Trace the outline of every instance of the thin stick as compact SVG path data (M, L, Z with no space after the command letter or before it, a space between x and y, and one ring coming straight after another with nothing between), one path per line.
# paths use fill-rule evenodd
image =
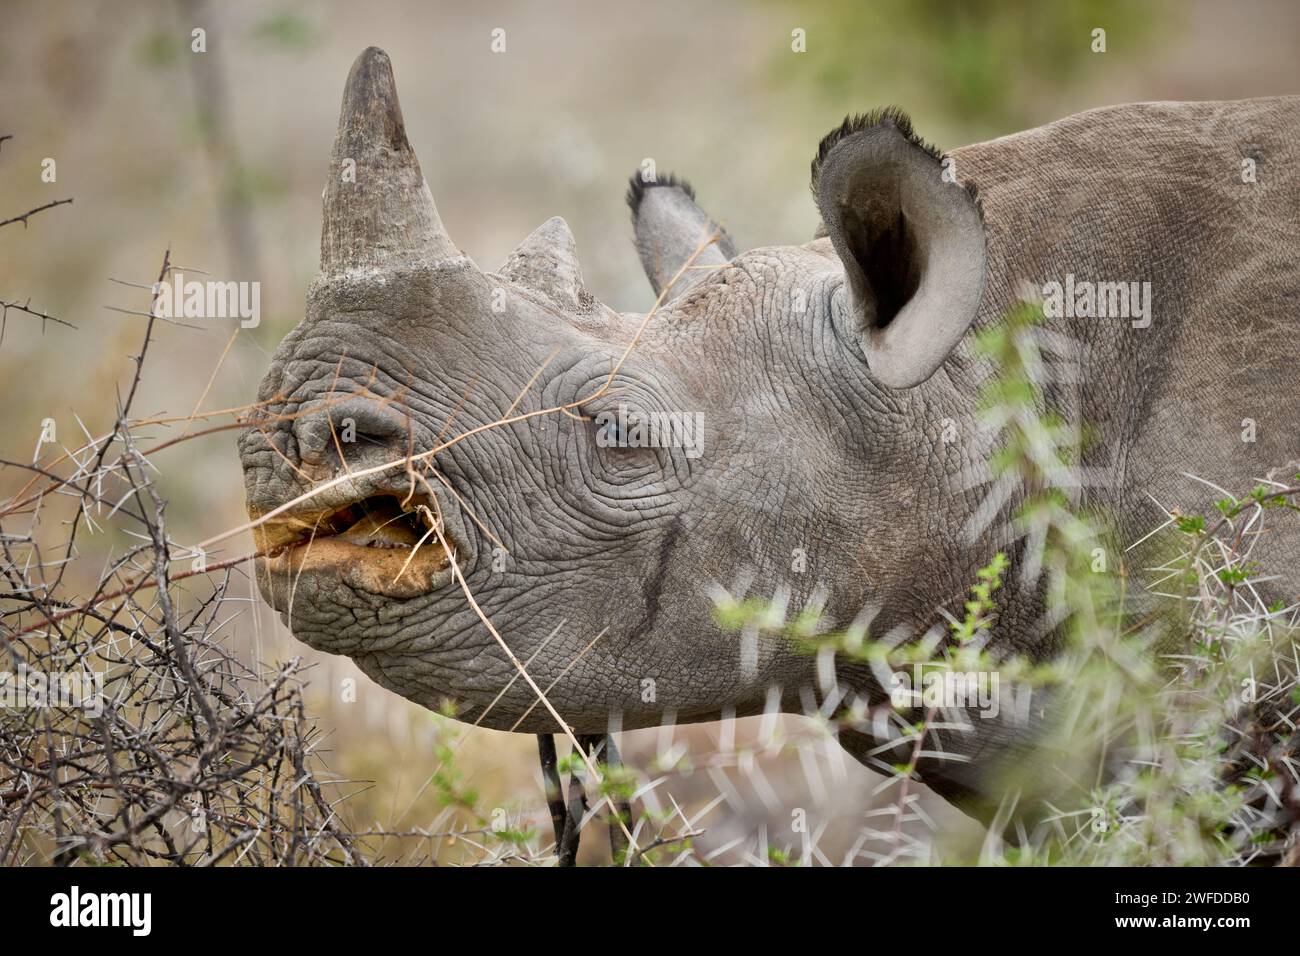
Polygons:
M572 729L560 715L504 640L480 606L465 581L455 554L440 529L435 526L439 541L450 559L453 575L465 595L470 606L493 637L570 742L574 750L580 755L594 783L599 787L602 779L594 763L583 749ZM635 839L621 818L618 825L634 850L637 846ZM618 809L610 797L605 795L604 801L617 818Z
M50 202L32 209L25 213L6 220L0 221L0 227L21 221L26 229L27 223L28 218L40 212L65 204L71 204L74 198L67 198Z

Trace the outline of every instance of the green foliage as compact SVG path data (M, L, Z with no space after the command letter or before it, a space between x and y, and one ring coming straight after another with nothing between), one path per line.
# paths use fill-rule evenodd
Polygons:
M958 642L965 644L973 640L979 632L986 628L988 616L996 609L991 594L1002 586L1002 575L1008 566L1008 561L1004 553L998 552L990 563L977 572L978 581L971 589L972 599L965 603L966 614L962 621L953 623L952 628L954 636Z
M1057 718L1024 772L1009 780L1031 807L1035 799L1054 809L1043 817L1028 859L1075 864L1231 864L1281 852L1290 818L1264 781L1288 761L1289 740L1260 729L1260 716L1283 706L1295 685L1295 628L1243 585L1253 572L1233 520L1269 509L1292 509L1290 497L1270 488L1256 487L1244 499L1218 504L1221 517L1212 523L1203 515L1173 515L1169 533L1182 536L1167 572L1189 586L1134 615L1119 586L1128 573L1095 574L1091 563L1097 544L1106 540L1096 517L1069 505L1052 484L1053 469L1070 464L1069 432L1050 419L1030 371L1037 363L1032 333L1038 310L1022 307L980 336L981 350L999 370L985 397L986 414L1005 425L1003 467L1017 476L1028 493L1019 513L1023 528L1043 533L1044 594L1062 638L1059 681L1049 700ZM1205 558L1210 542L1215 542L1213 563Z
M879 0L869 3L840 0L815 3L786 12L786 19L807 31L807 54L793 55L784 50L773 61L779 82L808 84L827 102L857 106L865 95L873 102L929 103L951 122L1016 126L1032 119L1032 109L1046 91L1058 91L1098 70L1111 69L1117 60L1132 62L1177 25L1177 7L1167 3L1132 4L1117 0L1069 0L1026 7L1022 0ZM1092 30L1106 30L1106 53L1093 53Z
M189 48L189 37L184 34L160 30L153 30L145 35L136 46L136 58L141 64L152 69L161 69L172 67Z
M1013 480L1021 490L1015 525L1027 544L1017 555L1017 575L1032 563L1060 651L1047 663L997 654L987 639L1009 561L1000 551L977 574L962 619L952 621L946 638L935 630L902 645L885 644L859 632L822 632L806 619L786 625L779 610L755 601L722 603L717 617L726 627L756 627L781 634L811 651L830 646L840 657L900 668L916 663L957 672L994 670L1004 682L1033 691L1043 725L1000 789L1018 798L1000 808L999 819L1018 834L1015 847L992 837L971 848L937 840L927 856L933 862L1021 865L1234 865L1281 858L1300 819L1293 728L1300 702L1295 665L1300 656L1293 610L1280 601L1265 605L1251 582L1254 569L1242 544L1244 524L1272 511L1289 520L1297 490L1263 486L1214 504L1219 516L1174 514L1166 529L1168 566L1149 570L1157 580L1136 611L1124 589L1128 568L1098 566L1097 554L1118 553L1099 516L1072 502L1059 486L1076 461L1080 433L1053 414L1033 372L1041 367L1033 333L1042 313L1025 303L978 336L977 349L995 368L981 395L981 415L999 433L1001 448L989 463L994 477ZM934 715L909 699L895 708L904 743L924 744ZM891 764L900 782L912 778L916 758ZM1176 594L1161 591L1161 577L1182 585ZM838 716L847 726L862 719L858 712Z
M444 806L457 807L474 812L478 799L477 792L472 789L462 787L461 782L462 775L455 765L455 750L449 743L441 739L435 747L438 765L431 777L431 784L440 801Z
M434 718L439 728L439 737L434 749L438 762L429 782L430 787L439 803L444 807L455 812L454 817L462 823L460 833L468 844L469 836L479 836L507 850L505 856L495 854L494 862L511 859L511 850L524 860L537 853L539 835L537 829L507 826L503 822L510 816L501 808L486 813L480 806L480 796L476 790L463 784L464 775L456 763L459 732L451 717L444 714ZM479 843L476 854L483 862L491 855L486 846Z
M251 32L255 38L269 45L292 51L305 51L317 44L319 35L310 21L300 13L284 8L269 13L258 21Z
M247 164L234 164L227 173L223 191L230 201L247 206L252 206L262 202L278 201L286 195L288 190L283 175L273 168L255 166Z

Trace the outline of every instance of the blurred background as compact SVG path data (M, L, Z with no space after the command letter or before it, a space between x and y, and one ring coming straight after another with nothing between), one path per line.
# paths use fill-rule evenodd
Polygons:
M111 281L153 283L168 247L175 265L261 284L262 324L234 335L235 324L158 328L135 414L174 416L250 403L275 344L298 320L317 259L320 201L344 78L355 55L368 44L383 47L393 59L409 134L452 238L484 269L496 268L519 240L550 215L563 215L575 233L587 286L616 310L644 311L653 300L632 247L623 195L627 178L646 159L691 179L702 203L744 247L805 242L816 227L807 169L819 138L849 113L895 102L911 113L919 133L943 149L1010 133L1092 107L1135 100L1237 98L1300 91L1300 6L1285 0L1021 4L1010 0L843 2L484 2L84 2L6 0L0 54L0 173L0 220L66 196L76 200L0 232L0 299L26 301L77 326L75 331L11 312L0 345L4 458L30 460L44 418L56 419L64 446L111 428L116 390L129 383L144 319L105 308L148 309L148 292ZM734 731L739 754L717 761L719 726L624 734L623 752L631 765L671 764L665 783L645 798L659 808L694 808L708 832L696 843L720 863L762 858L765 846L787 847L810 862L870 862L886 850L863 838L881 779L848 760L812 721L789 718L770 728L745 720ZM255 660L312 660L309 702L326 735L319 754L353 794L341 807L359 829L428 827L444 809L430 780L438 744L456 736L458 768L484 804L545 827L533 739L452 725L374 686L346 660L319 655L295 641L255 599L232 625L229 639ZM244 521L234 432L223 432L161 454L173 537L196 542ZM908 828L976 834L972 823L928 799ZM89 583L112 541L82 541ZM790 827L797 808L806 809L821 857ZM211 560L253 550L245 537ZM431 852L455 860L455 841L441 841ZM206 53L191 52L195 28L205 30ZM1092 52L1096 28L1105 29L1105 53ZM491 50L495 28L504 29L505 52ZM47 158L55 160L55 182L41 179Z

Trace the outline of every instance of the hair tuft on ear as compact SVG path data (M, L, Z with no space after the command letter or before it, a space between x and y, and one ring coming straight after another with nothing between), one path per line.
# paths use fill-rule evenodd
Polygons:
M959 185L945 174L942 154L915 134L907 115L891 107L849 119L821 141L812 166L812 186L824 229L844 267L847 293L841 318L844 330L857 340L875 378L887 388L910 388L926 380L939 368L974 321L981 300L987 269L982 205L972 183Z
M671 281L664 302L678 298L705 278L706 267L723 265L736 255L736 246L724 228L697 204L694 190L686 180L670 173L661 174L652 182L643 181L639 171L630 178L626 199L631 210L635 245L644 269L654 291L659 295ZM685 274L678 273L693 256L696 269Z
M848 115L841 125L824 136L811 163L810 189L815 201L819 203L819 184L822 168L831 150L843 140L854 135L886 124L893 127L911 144L929 155L938 162L943 162L944 153L933 144L919 136L915 131L910 116L898 106L888 105L862 113ZM984 216L977 185L972 181L968 180L960 184L969 195L983 224ZM814 238L820 238L825 235L824 223L819 226Z
M910 143L928 153L937 160L942 160L942 153L937 147L921 138L915 133L911 119L907 113L898 106L889 105L866 112L847 116L841 125L824 136L820 142L815 156L811 164L811 188L813 195L817 195L821 168L828 154L841 140L858 133L886 124L893 126Z
M643 180L639 170L631 176L626 196L626 201L632 213L634 222L647 192L653 188L664 187L673 187L681 189L692 200L696 199L694 189L688 181L669 172L651 183Z

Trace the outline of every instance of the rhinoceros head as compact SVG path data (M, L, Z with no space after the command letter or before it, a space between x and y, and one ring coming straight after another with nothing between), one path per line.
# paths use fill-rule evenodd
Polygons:
M379 683L430 708L452 704L462 718L533 733L555 727L479 615L485 616L565 719L581 733L752 712L771 700L795 708L818 678L814 659L774 637L737 634L717 626L711 587L822 605L828 620L846 623L868 604L894 623L918 622L969 582L970 563L952 570L944 479L956 467L935 452L943 401L935 374L975 317L984 281L984 236L978 208L970 192L945 180L938 156L914 139L904 117L890 112L849 122L826 138L814 163L814 189L827 234L809 244L738 252L683 182L632 180L635 241L658 300L650 316L615 313L585 290L570 229L554 217L525 239L496 272L482 272L450 240L407 139L389 58L373 47L359 56L348 78L324 201L320 272L309 292L306 318L281 342L261 387L261 412L240 442L248 502L263 549L258 583L298 638L319 649L349 656Z

